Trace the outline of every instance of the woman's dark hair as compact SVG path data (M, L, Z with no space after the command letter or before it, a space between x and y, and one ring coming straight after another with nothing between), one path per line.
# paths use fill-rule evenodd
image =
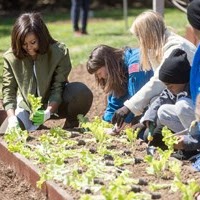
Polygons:
M103 80L99 80L97 76L95 75L96 80L97 82L104 90L107 93L113 92L116 97L124 96L125 92L128 78L127 77L127 70L124 66L123 60L124 50L122 49L118 49L105 45L99 45L92 51L87 62L87 70L90 74L94 74L96 71L102 67L106 67L108 74L107 81Z
M57 42L51 36L40 14L38 13L24 13L18 17L13 27L12 33L11 36L11 44L14 55L18 58L21 59L27 56L27 55L26 51L22 48L25 38L28 33L34 33L38 39L39 45L38 53L42 54L46 53L49 47L49 43L50 44Z

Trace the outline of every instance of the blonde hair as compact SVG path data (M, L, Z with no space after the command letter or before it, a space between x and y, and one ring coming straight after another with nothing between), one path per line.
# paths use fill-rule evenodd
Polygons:
M140 58L142 67L144 71L150 70L152 66L151 65L149 61L148 52L149 51L151 51L155 57L156 61L159 63L161 62L163 55L163 48L165 41L165 28L166 30L165 24L162 17L159 13L152 11L146 11L136 17L130 29L130 32L135 35L138 39L140 44L140 52L141 50Z

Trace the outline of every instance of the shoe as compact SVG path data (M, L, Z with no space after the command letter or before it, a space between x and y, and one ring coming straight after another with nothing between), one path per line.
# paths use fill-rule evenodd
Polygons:
M179 150L177 151L173 153L172 153L171 157L173 157L179 160L188 160L195 155L199 153L200 152L196 150L194 151L187 151L183 150Z
M63 128L64 129L69 129L77 127L79 127L79 122L77 121L73 121L69 122L66 120L64 125Z
M81 34L84 35L89 35L87 31L82 31Z
M77 37L81 37L82 35L83 34L79 31L74 31L74 36Z
M192 163L193 170L194 168L196 171L200 171L200 153L196 155L191 158L190 159L190 160Z

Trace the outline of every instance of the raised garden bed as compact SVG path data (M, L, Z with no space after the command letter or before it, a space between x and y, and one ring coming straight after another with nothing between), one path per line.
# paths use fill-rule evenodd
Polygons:
M175 188L174 181L175 174L167 168L153 174L146 173L150 165L143 160L146 155L146 144L138 140L131 143L126 134L118 136L106 136L97 131L98 134L84 133L75 131L65 132L60 128L48 129L56 124L62 124L62 121L55 121L51 120L46 123L47 129L31 133L25 146L36 154L31 155L28 161L17 154L13 154L8 151L4 142L1 142L0 150L3 154L2 159L14 167L16 171L22 175L34 185L39 179L38 172L32 163L38 162L37 167L42 173L43 178L51 179L55 182L49 181L45 182L42 186L43 192L47 194L49 199L114 199L115 195L118 195L125 199L181 199L183 194L182 190L172 191ZM181 171L181 183L187 192L189 189L189 184L188 180L194 179L197 183L200 183L200 178L199 173L192 170L190 162L179 162ZM163 189L155 190L156 187L160 187ZM178 166L173 165L175 169ZM116 196L115 200L120 197Z
M61 172L57 171L56 173L61 174L57 178L53 178L43 184L41 189L46 196L50 199L60 200L65 199L101 199L111 199L118 194L123 194L127 190L126 195L131 191L135 192L135 197L126 197L125 199L183 199L184 191L190 191L190 184L188 181L193 179L200 184L200 177L199 172L195 172L191 167L191 163L187 161L180 162L182 187L183 191L179 190L174 192L170 189L175 189L173 184L174 174L168 170L164 170L156 175L151 175L147 173L148 164L143 160L146 154L146 145L140 141L135 141L137 143L131 144L126 135L108 137L106 140L105 148L101 147L101 142L97 141L103 139L103 135L98 139L90 133L83 133L75 131L72 133L62 133L64 149L60 143L59 145L51 141L54 146L46 149L44 145L45 136L49 134L50 127L62 127L63 120L49 120L45 125L44 129L30 134L28 140L27 144L35 146L43 143L43 150L38 146L31 152L43 152L49 159L51 156L47 149L55 150L53 158L55 162L64 163L62 167L57 167L57 169L62 168ZM10 153L5 142L1 140L0 147L1 156L0 159L5 163L13 168L19 175L25 177L35 188L39 179L38 171L44 172L48 169L53 169L53 165L45 168L47 159L35 165L37 159L33 157L26 159L17 153ZM95 115L101 116L105 106L105 96L99 88L95 84L93 76L84 76L85 70L85 66L81 66L72 72L71 81L76 80L78 75L80 81L84 82L90 87L94 94L94 101L91 109L87 116L92 120ZM157 187L164 187L156 192L150 189ZM61 179L67 174L65 184ZM38 140L43 135L43 142ZM63 157L62 151L65 151L65 157ZM103 191L105 191L103 195L107 195L107 197L102 196ZM57 145L59 148L56 153ZM46 172L50 172L52 170L47 170ZM98 188L105 188L101 190ZM70 143L65 143L67 141Z
M7 145L1 138L0 143L0 149L1 155L0 160L5 164L15 171L19 176L25 178L25 180L38 190L40 190L36 185L37 182L40 178L39 173L37 167L32 164L29 160L25 158L21 155L17 153L12 153L7 149ZM42 185L41 190L43 192L47 199L52 200L58 200L56 199L63 200L69 200L73 198L68 194L68 193L51 181L47 181Z

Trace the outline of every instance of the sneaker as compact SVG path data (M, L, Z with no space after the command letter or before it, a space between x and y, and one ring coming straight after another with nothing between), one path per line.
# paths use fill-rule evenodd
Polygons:
M64 125L63 128L64 129L70 129L75 127L79 127L79 122L77 121L72 121L70 122L66 120Z
M191 157L193 158L189 160L193 162L192 165L192 166L196 171L200 171L200 152L198 155Z
M82 35L83 34L79 31L74 31L74 36L77 37L81 37Z
M87 31L82 31L81 34L84 35L89 35Z
M195 155L199 153L200 152L196 150L194 151L187 151L183 150L179 150L173 153L172 154L171 156L179 160L188 160Z

